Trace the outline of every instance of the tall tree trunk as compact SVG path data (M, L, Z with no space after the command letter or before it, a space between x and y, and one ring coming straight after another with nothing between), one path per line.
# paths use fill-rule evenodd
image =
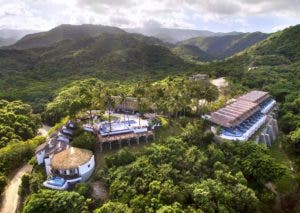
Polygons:
M109 121L110 133L112 129L111 119L110 114L110 108L112 107L109 107L108 112L108 117Z
M125 108L125 103L123 101L122 105L124 117L124 123L126 119Z

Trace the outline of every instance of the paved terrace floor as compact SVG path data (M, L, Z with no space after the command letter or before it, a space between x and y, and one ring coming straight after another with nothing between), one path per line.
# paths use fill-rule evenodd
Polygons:
M132 139L135 138L139 138L144 136L148 137L149 136L154 135L153 131L146 131L148 132L140 133L133 133L125 134L115 135L103 137L100 138L102 139L100 139L102 143L109 142L124 140Z

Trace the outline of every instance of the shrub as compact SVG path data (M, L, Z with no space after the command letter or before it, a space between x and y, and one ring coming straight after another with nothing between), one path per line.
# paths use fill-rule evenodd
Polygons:
M57 212L57 213L61 212L61 213L65 212L80 213L88 212L89 200L85 198L76 192L61 191L47 190L40 190L40 191L29 196L25 203L23 213L34 213L38 212L49 213Z
M3 174L1 172L0 174L0 194L3 192L6 185L8 181L7 177Z
M71 145L75 147L86 149L93 151L95 149L97 141L96 137L92 134L88 132L83 132L83 133L79 135L72 140Z
M111 212L118 213L128 213L132 212L128 207L127 205L119 202L114 202L108 201L110 202L105 203L102 207L95 210L94 213L113 213Z
M90 186L86 183L77 183L75 186L75 191L81 195L85 197L87 197L89 195L90 191Z
M108 167L119 166L126 165L134 161L135 160L135 156L131 152L130 153L128 149L125 148L120 150L115 154L107 157L106 156L105 160Z

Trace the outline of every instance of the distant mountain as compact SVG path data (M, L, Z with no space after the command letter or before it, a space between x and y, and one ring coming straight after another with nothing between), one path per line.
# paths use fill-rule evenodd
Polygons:
M0 47L3 46L11 45L13 44L24 36L28 34L34 33L38 31L30 30L25 30L7 29L0 29Z
M242 51L251 46L267 38L270 35L259 32L255 32L253 33L246 33L235 35L211 36L213 37L198 37L189 39L178 43L178 45L188 45L195 46L207 53L209 55L216 59L223 59L230 56Z
M14 44L16 41L14 38L4 38L0 37L0 48L2 46L6 46Z
M218 36L229 35L236 35L240 34L239 32L219 33L215 33L210 31L202 30L181 29L163 28L124 28L124 30L130 33L137 33L142 34L148 36L152 36L160 39L165 42L171 43L175 43L192 38L201 36L202 37Z
M52 45L57 42L61 41L65 39L80 39L88 37L94 37L99 35L102 33L122 33L126 32L120 29L121 28L99 25L94 25L86 24L84 25L61 25L49 31L45 32L36 33L27 35L13 45L11 48L18 49L28 49L35 48L48 47Z
M107 81L124 81L146 77L158 79L170 75L181 73L183 71L191 71L196 70L196 65L187 62L173 53L168 47L158 39L137 34L131 34L117 28L81 25L83 26L77 26L64 25L45 32L26 36L14 45L7 49L0 49L0 98L6 98L21 99L29 102L42 103L50 98L56 90L65 85L65 83L80 79L95 77Z
M188 61L195 62L200 62L198 61L204 62L209 61L213 59L214 58L207 53L196 46L194 45L182 44L180 45L175 46L177 47L172 48L172 52L184 59Z

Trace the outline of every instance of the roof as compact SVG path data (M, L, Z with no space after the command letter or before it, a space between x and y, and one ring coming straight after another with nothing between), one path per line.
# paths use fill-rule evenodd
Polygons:
M46 142L45 142L41 144L37 147L36 146L35 153L41 152L40 151L44 150L48 143Z
M242 100L251 102L255 103L259 103L258 104L262 102L267 99L267 98L271 96L267 93L269 92L259 91L252 91L250 92L245 94L239 97L238 100Z
M210 120L214 123L218 124L225 127L230 127L235 126L239 124L259 110L259 107L257 103L253 103L248 101L240 100L238 100L234 102L212 113L211 116Z
M51 161L52 168L55 169L59 169L63 170L77 168L82 165L86 163L91 159L93 155L92 151L89 150L72 147L70 148L65 150L61 152L54 155Z
M63 150L67 148L69 144L69 143L58 140L58 137L55 137L48 139L46 142L40 145L36 148L35 153L36 154L42 151L45 151L45 156L50 156L48 155L54 154Z

